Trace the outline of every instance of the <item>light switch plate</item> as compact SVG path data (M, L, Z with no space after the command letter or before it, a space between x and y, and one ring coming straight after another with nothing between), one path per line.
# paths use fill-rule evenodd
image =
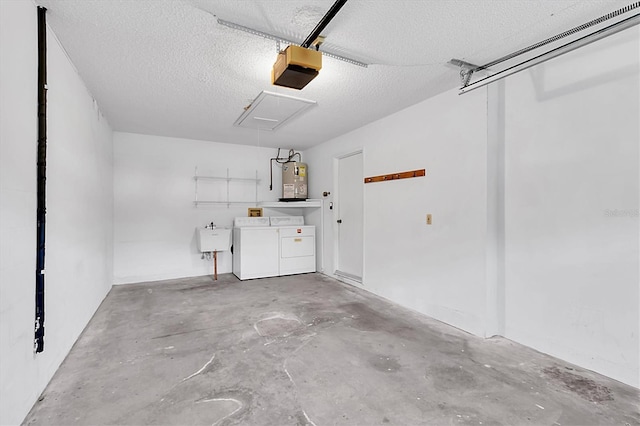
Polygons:
M432 223L432 214L427 214L426 217L426 223L427 225L431 225Z

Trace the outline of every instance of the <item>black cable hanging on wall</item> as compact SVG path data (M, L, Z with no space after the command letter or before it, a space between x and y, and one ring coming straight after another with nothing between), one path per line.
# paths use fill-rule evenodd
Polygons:
M38 7L38 111L37 172L37 238L36 271L35 314L35 352L39 353L44 351L45 289L45 236L46 202L46 170L47 136L47 102L46 98L47 84L47 55L46 32L46 8Z

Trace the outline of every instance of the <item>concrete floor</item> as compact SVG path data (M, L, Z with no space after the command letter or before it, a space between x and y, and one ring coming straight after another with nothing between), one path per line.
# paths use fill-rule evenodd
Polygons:
M316 273L296 276L240 282L232 275L222 275L216 283L211 276L114 287L25 421L29 425L115 424L340 425L539 424L543 425L640 424L639 390L500 338L483 340Z

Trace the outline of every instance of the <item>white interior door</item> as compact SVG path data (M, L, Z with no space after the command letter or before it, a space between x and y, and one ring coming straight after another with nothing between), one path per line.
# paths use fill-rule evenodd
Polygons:
M363 178L363 154L359 153L338 159L338 194L336 218L337 236L337 261L336 274L341 275L362 283L363 269L363 191L364 187Z

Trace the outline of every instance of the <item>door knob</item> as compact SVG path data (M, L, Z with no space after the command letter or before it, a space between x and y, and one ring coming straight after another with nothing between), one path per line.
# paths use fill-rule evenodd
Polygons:
M338 224L341 224L342 222L341 218L340 220L339 218L337 221Z

